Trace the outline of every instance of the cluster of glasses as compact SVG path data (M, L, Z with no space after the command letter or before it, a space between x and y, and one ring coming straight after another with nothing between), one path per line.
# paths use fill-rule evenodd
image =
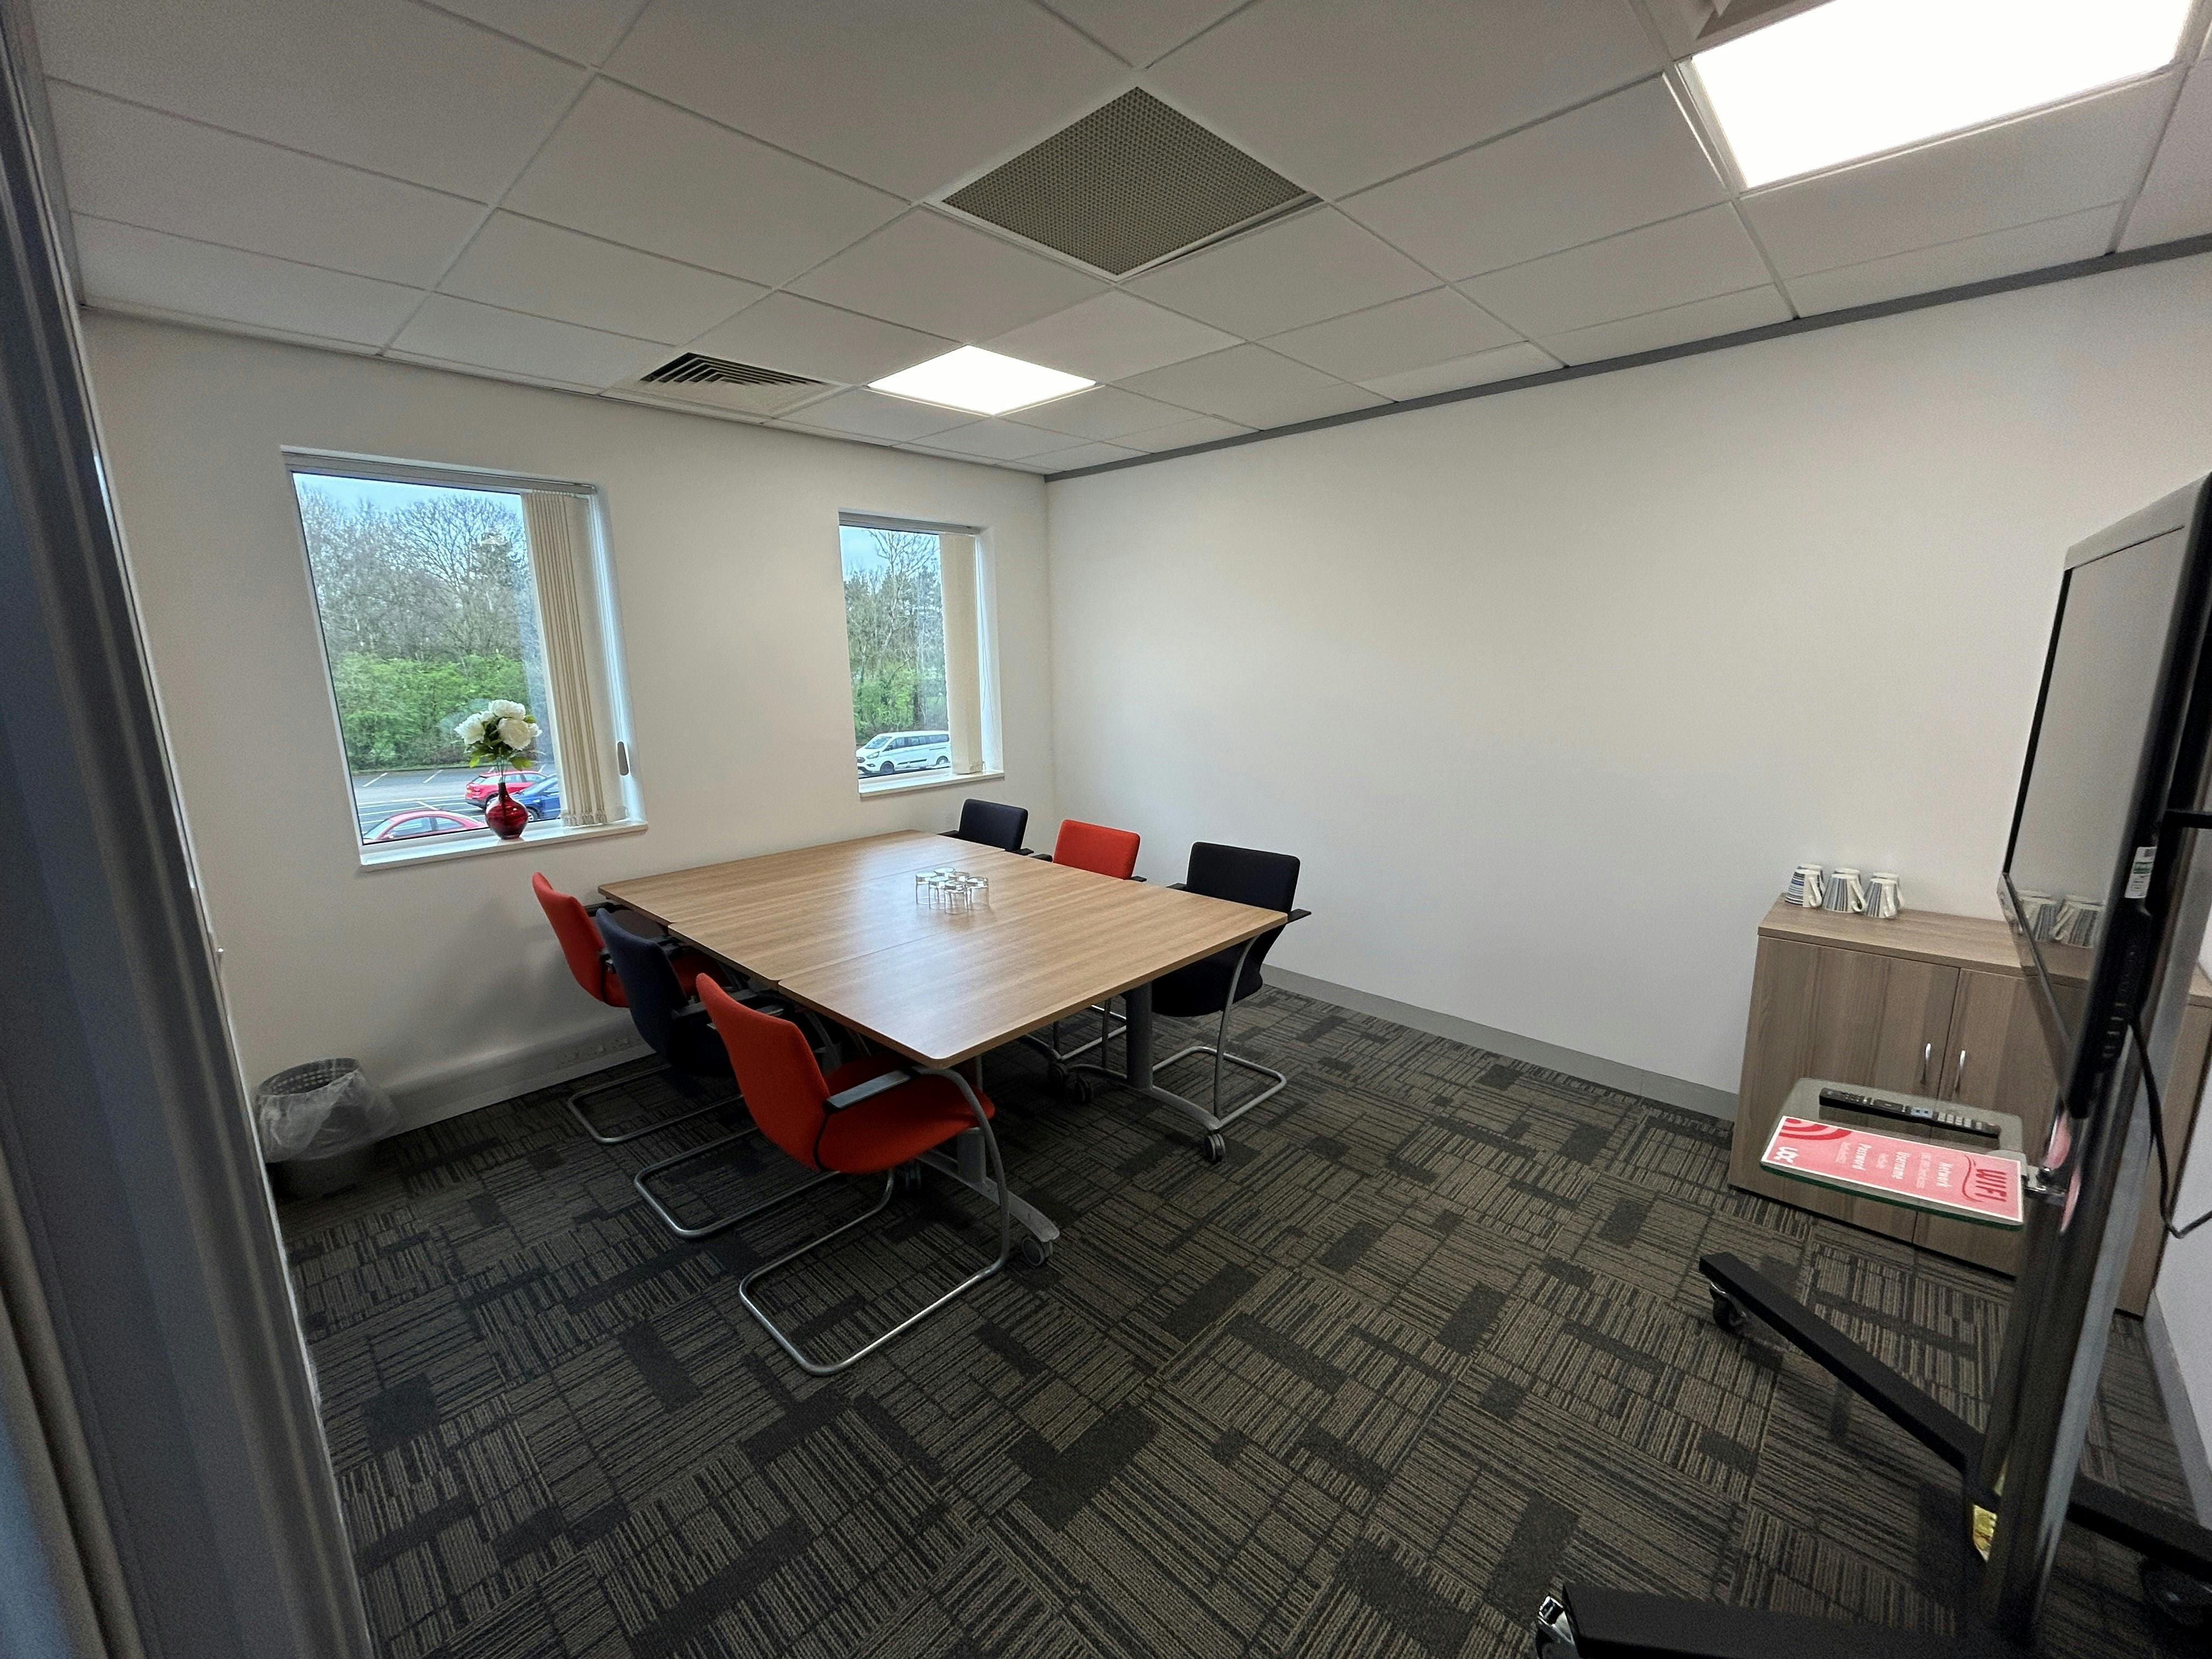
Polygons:
M1787 902L1807 908L1820 908L1841 914L1863 915L1881 921L1896 917L1902 908L1899 878L1893 872L1878 872L1863 879L1858 868L1843 866L1829 872L1815 863L1797 866L1784 896Z
M934 909L969 910L988 902L989 885L988 879L963 871L950 868L939 868L915 873L914 879L915 902Z

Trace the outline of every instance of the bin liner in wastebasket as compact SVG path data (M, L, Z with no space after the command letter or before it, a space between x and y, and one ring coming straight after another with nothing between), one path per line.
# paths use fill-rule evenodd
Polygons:
M331 1158L362 1147L390 1133L396 1121L396 1109L389 1097L366 1078L356 1060L343 1058L314 1061L289 1068L264 1080L256 1090L254 1111L264 1161L273 1163Z

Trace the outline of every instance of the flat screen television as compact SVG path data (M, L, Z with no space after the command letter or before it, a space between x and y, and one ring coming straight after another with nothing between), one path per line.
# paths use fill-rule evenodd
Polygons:
M2076 1118L2093 1109L2154 982L2154 969L2174 944L2175 900L2184 872L2160 852L2181 840L2172 813L2201 806L2212 708L2205 686L2208 610L2212 610L2212 478L2195 483L2077 546L2069 554L2000 886L2001 902L2025 971L2040 989L2037 1000L2063 1101Z

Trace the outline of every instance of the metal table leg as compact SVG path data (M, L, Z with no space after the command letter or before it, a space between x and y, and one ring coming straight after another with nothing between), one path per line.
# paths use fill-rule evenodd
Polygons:
M957 1182L995 1206L1000 1201L999 1185L989 1174L981 1133L971 1129L953 1139L951 1156L942 1148L922 1154L917 1161ZM1042 1261L1060 1234L1056 1224L1020 1195L1009 1193L1006 1202L1012 1218L1036 1241L1037 1254L1024 1250L1024 1258Z
M1085 1063L1067 1066L1068 1072L1089 1072L1180 1111L1195 1122L1204 1132L1204 1150L1208 1161L1219 1164L1226 1156L1224 1128L1285 1087L1289 1079L1281 1073L1225 1052L1221 1045L1190 1045L1167 1058L1170 1062L1191 1053L1204 1052L1215 1055L1215 1105L1219 1103L1219 1070L1223 1062L1261 1074L1271 1080L1267 1087L1221 1115L1155 1082L1154 1019L1151 984L1143 984L1126 992L1125 1068L1120 1073L1102 1064ZM1223 1041L1225 1044L1228 1009L1223 1010Z

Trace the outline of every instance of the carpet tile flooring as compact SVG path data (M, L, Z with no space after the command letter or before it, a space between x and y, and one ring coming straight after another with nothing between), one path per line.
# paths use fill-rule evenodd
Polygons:
M629 1178L641 1165L727 1131L713 1116L613 1149L577 1133L556 1091L524 1097L395 1139L367 1184L281 1212L370 1624L387 1659L1127 1659L1172 1655L1474 1659L1527 1653L1534 1607L1563 1577L1916 1629L1949 1629L1960 1503L1949 1471L1760 1328L1735 1339L1713 1326L1696 1258L1733 1251L1977 1423L1999 1348L2007 1281L1728 1188L1726 1124L1273 989L1240 1010L1236 1046L1292 1073L1292 1086L1234 1127L1227 1164L1208 1166L1172 1114L1106 1089L1087 1105L1060 1101L1027 1052L993 1056L988 1074L1012 1183L1064 1229L1048 1264L1008 1270L848 1374L817 1381L790 1364L737 1300L743 1273L872 1200L872 1183L830 1189L702 1243L676 1240L639 1201ZM981 1202L935 1181L762 1292L804 1344L835 1352L951 1279L995 1237ZM2075 1532L2063 1547L2040 1650L2082 1656L2189 1652L2142 1612L2131 1554ZM2084 1467L2127 1491L2179 1509L2185 1493L2136 1322L2118 1320ZM799 1173L754 1140L702 1160L675 1188L690 1215L755 1202ZM643 1073L601 1115L665 1113L686 1087ZM1163 1079L1202 1090L1200 1060Z

